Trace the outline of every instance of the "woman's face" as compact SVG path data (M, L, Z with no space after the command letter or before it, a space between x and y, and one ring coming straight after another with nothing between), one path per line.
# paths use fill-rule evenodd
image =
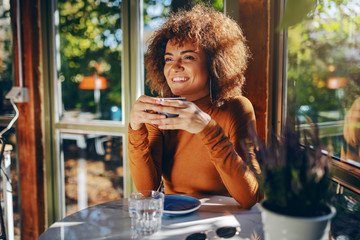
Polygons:
M165 61L164 74L168 84L173 94L184 97L189 101L193 101L201 98L209 94L209 76L206 62L206 56L204 51L189 41L187 41L181 46L170 40L167 44L164 57Z

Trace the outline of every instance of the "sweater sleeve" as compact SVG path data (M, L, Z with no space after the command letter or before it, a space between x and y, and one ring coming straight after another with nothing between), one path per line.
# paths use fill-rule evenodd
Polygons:
M199 135L210 153L211 160L220 175L223 182L231 196L239 202L243 208L249 208L260 200L259 186L255 175L247 163L248 162L246 158L250 158L250 159L256 167L256 161L252 146L247 137L248 133L249 124L253 124L255 128L255 115L251 104L248 100L244 98L239 106L236 102L235 105L235 109L231 109L231 126L228 133L226 134L221 126L213 119L209 123ZM248 146L246 151L244 151L244 143Z
M133 180L138 191L143 190L156 190L159 186L161 181L161 177L162 141L162 134L160 130L153 125L147 124L137 130L133 130L129 124L128 131L128 140L129 160L130 169L132 176Z

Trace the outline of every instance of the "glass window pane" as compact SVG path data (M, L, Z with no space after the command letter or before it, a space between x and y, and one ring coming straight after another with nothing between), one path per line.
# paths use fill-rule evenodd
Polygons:
M143 37L141 47L143 52L142 55L143 57L145 53L147 48L147 42L156 29L158 29L166 20L167 16L173 11L177 11L177 9L186 8L194 4L203 2L204 3L210 3L213 7L219 11L224 11L224 0L197 0L193 1L185 0L176 1L170 0L143 0L142 21L141 20L142 25L141 28L143 31ZM145 84L145 94L151 96L152 94L148 87ZM145 68L143 72L144 74L143 79L145 79Z
M351 162L355 161L359 163L360 144L360 108L359 104L360 88L360 2L356 0L341 1L329 0L321 0L318 4L314 14L310 14L307 19L288 30L288 66L287 73L288 85L287 94L288 112L296 110L296 115L305 129L307 126L303 112L319 124L321 138L324 145L335 155Z
M1 1L0 8L0 115L3 116L13 115L13 108L11 105L9 100L5 100L5 96L10 90L13 84L12 69L12 38L11 34L12 34L11 28L10 17L10 4L9 0L4 0L6 1Z
M58 87L60 101L58 105L59 107L60 119L74 121L107 120L122 121L122 83L121 79L122 63L121 59L122 53L121 4L121 0L92 1L80 0L76 1L64 0L57 0L57 7L56 25L57 69Z
M123 136L116 136L92 134L84 134L60 133L61 143L61 156L63 160L64 178L61 182L65 183L64 189L65 195L65 214L68 215L84 208L97 204L123 198L123 176L124 172L123 167Z

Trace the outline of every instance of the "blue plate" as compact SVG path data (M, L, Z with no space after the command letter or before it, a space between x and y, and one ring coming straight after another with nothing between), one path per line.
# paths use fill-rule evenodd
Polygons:
M164 213L167 215L181 215L190 213L195 211L200 208L201 204L201 202L197 199L192 197L181 195L165 195L164 204Z

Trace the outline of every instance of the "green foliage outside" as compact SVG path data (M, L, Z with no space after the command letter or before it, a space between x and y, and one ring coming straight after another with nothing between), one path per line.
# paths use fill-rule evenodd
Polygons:
M57 29L60 40L59 57L60 55L60 69L58 73L58 78L61 82L62 90L62 98L64 109L67 110L80 109L85 112L95 112L94 92L90 90L79 90L79 84L83 77L91 75L96 71L100 75L106 77L108 86L106 90L101 90L101 100L102 118L109 119L110 107L114 105L120 107L121 101L121 74L122 40L121 17L121 0L98 1L94 0L59 0L57 5L59 16L59 24Z
M360 2L355 0L318 0L316 8L308 14L305 20L288 28L288 54L287 85L288 107L289 115L293 117L295 108L301 118L300 107L305 106L311 110L307 113L314 121L323 122L339 121L344 120L346 114L351 105L360 94L360 53L359 49L360 41ZM347 86L336 89L328 89L327 82L330 77L342 77L347 79ZM341 140L331 139L327 138L322 140L329 142L330 146L335 153L340 153ZM323 135L329 135L334 134L326 131Z
M176 11L178 7L179 8L184 8L186 9L196 4L204 3L213 7L219 11L223 11L224 7L223 0L179 0L175 1L171 0L143 0L143 18L145 28L149 28L154 31L158 27L163 23L172 11Z

